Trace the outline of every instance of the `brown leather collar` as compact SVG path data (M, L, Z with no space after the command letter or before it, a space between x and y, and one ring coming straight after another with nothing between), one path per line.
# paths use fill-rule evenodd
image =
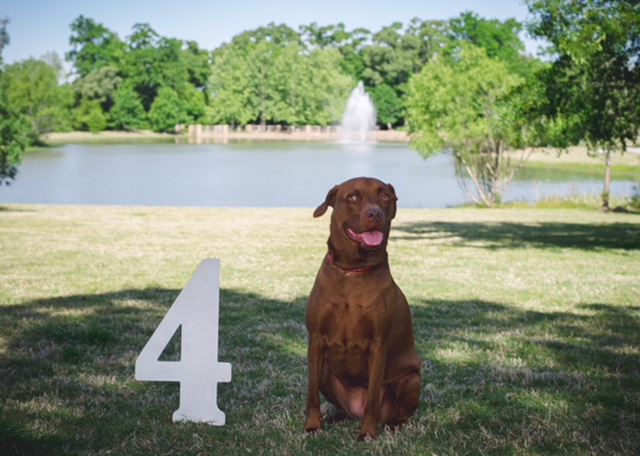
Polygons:
M359 274L366 273L371 271L376 267L374 266L373 266L362 268L347 269L343 268L340 267L335 264L335 260L333 255L331 252L327 252L327 257L329 261L332 265L340 270L345 273Z

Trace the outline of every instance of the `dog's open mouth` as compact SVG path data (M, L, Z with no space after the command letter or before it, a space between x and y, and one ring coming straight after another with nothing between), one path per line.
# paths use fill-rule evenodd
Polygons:
M351 229L347 227L347 232L351 239L359 243L369 247L374 247L378 246L382 243L384 239L384 235L381 231L375 230L366 231L362 233L356 233Z

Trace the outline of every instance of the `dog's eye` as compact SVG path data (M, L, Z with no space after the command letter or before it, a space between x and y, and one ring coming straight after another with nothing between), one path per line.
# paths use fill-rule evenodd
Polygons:
M352 203L357 202L358 198L358 196L354 194L350 194L352 195L348 195L347 198L346 198L348 202Z
M390 198L388 194L384 193L382 195L382 199L385 203L386 202L390 201Z

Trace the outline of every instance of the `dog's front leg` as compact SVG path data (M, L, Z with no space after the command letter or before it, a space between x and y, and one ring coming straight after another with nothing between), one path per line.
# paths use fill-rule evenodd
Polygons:
M367 400L364 415L361 422L361 427L358 439L363 441L366 437L377 438L377 425L379 420L381 407L381 393L386 361L386 349L382 342L382 338L376 337L373 341L370 347L369 362L368 370L369 374L369 379L367 393Z
M308 341L308 386L305 431L310 433L320 430L322 419L320 408L320 382L324 360L324 353L325 349L322 341L322 337L316 334L310 334Z

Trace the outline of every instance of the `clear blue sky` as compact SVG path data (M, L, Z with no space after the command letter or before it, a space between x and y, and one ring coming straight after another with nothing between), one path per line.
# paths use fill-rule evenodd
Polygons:
M522 0L367 0L360 1L341 0L317 0L311 3L300 0L190 0L164 1L154 0L3 0L0 4L0 18L8 17L10 21L8 28L10 43L3 51L4 63L11 63L32 57L39 58L49 51L56 51L62 59L69 50L70 24L80 15L90 18L116 33L122 40L131 34L133 24L148 23L160 36L196 41L203 49L212 50L239 33L272 23L285 24L297 30L299 26L315 22L320 25L333 25L343 22L348 30L363 27L374 32L394 22L408 23L414 16L423 20L438 19L450 19L465 11L472 11L485 18L502 20L514 18L522 22L528 18L528 11ZM524 37L528 53L535 54L538 44Z

